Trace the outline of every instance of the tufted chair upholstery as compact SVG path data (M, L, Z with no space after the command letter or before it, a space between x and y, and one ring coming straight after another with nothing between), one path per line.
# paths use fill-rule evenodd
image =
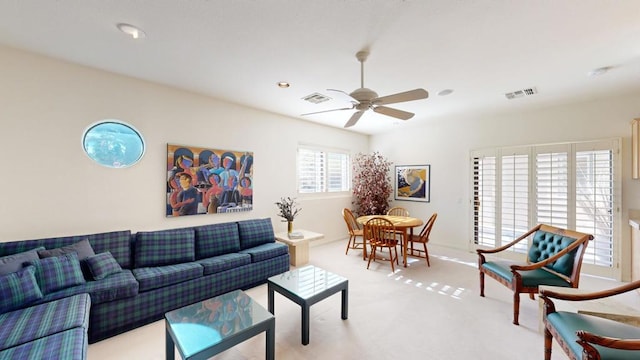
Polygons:
M513 323L518 325L520 293L528 293L532 300L540 285L547 285L578 288L579 283L580 271L584 254L589 240L593 239L592 235L541 224L539 224L513 241L503 246L492 249L477 249L480 284L480 296L484 297L484 279L486 274L514 291L513 305ZM486 254L498 255L522 241L527 241L532 235L531 244L527 256L526 262L517 263L500 260L487 261Z

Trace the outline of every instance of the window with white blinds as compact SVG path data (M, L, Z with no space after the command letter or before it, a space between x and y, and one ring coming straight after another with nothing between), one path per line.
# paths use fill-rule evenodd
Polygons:
M619 277L618 260L619 256L620 216L617 205L616 195L620 186L619 155L620 139L602 141L526 146L515 148L503 148L475 151L471 154L473 186L473 243L480 246L495 247L508 243L538 223L543 223L593 234L594 238L586 250L583 265L600 269L591 272L599 275ZM529 246L523 243L514 251L525 252Z
M349 191L350 187L350 154L313 148L299 147L298 152L298 193L315 193L334 192Z
M612 266L614 262L613 242L614 236L614 195L613 164L613 153L609 150L592 150L588 151L577 151L576 156L576 230L592 234L594 238L587 249L583 262L603 266Z
M502 245L509 243L526 232L529 228L529 211L528 207L529 203L529 158L527 154L502 155L501 184L501 202L502 206L501 211L501 233ZM527 252L527 244L523 242L516 245L512 250L522 252Z
M480 156L473 158L474 200L474 239L476 244L490 247L495 245L496 215L496 156Z

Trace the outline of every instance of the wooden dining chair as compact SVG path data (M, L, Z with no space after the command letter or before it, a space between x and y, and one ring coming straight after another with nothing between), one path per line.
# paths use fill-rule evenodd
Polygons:
M363 260L366 259L366 252L364 251L365 243L363 232L363 230L357 222L355 217L351 210L347 208L342 209L342 214L347 227L349 238L345 254L346 255L350 249L363 249ZM362 239L358 242L358 238Z
M407 249L408 255L423 258L425 258L427 263L428 267L430 267L429 256L427 245L429 239L430 233L435 222L437 217L437 213L433 213L424 226L421 231L419 235L413 235L409 236ZM423 249L415 248L414 244L422 244Z
M371 247L367 267L368 270L372 260L386 260L390 261L392 272L395 272L394 261L398 264L399 263L397 247L399 242L396 238L396 229L392 222L386 219L378 217L375 217L366 222L364 229L365 240ZM384 248L388 249L389 254L389 258L383 258L381 253L377 254L380 249L380 253Z
M387 211L387 215L396 216L403 216L407 217L409 216L409 212L407 209L400 207L393 207Z

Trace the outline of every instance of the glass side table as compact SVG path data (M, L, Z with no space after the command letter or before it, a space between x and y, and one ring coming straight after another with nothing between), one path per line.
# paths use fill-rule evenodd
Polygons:
M268 309L274 315L274 293L277 292L301 306L302 314L301 324L302 340L303 345L309 345L309 319L310 307L314 304L340 291L342 296L341 309L341 318L345 321L348 317L348 280L341 276L327 271L315 266L310 265L270 277L267 282L268 286Z
M271 360L275 359L275 317L241 290L237 290L165 313L166 335L166 359L173 360L176 347L183 359L207 359L240 343L263 332L266 332L266 359Z

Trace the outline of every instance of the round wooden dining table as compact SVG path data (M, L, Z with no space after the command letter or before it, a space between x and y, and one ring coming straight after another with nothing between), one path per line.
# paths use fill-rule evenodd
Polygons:
M409 230L410 235L413 236L413 228L419 226L423 225L423 221L420 219L411 217L388 215L367 215L365 216L361 216L356 219L357 223L364 225L372 218L377 217L386 219L390 221L396 228L398 230L402 232L402 249L403 261L404 267L407 267L407 251L408 241L407 230ZM366 246L364 246L363 255L366 259Z

